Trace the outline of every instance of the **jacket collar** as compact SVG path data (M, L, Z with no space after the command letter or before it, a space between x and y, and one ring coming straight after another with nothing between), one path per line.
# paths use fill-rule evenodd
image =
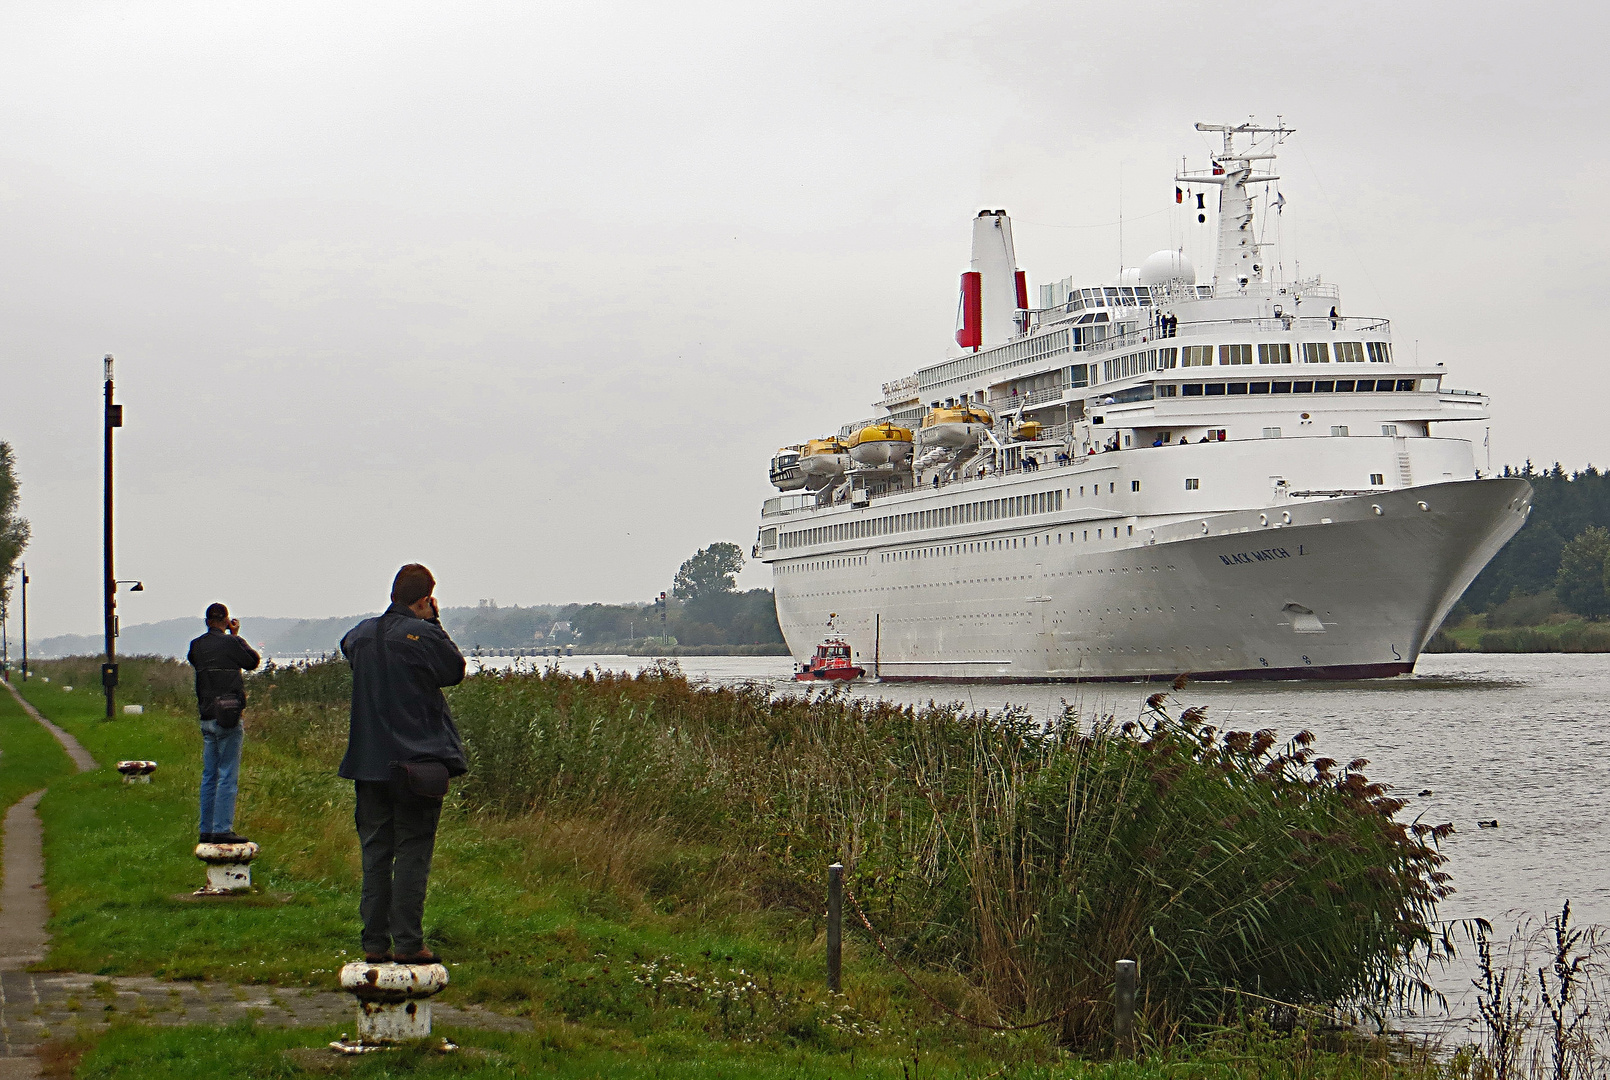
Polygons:
M395 615L411 619L419 618L406 606L400 603L392 602L384 614L389 615Z

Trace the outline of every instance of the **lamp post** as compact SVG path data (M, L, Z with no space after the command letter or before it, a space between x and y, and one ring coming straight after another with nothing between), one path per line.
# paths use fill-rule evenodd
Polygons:
M104 392L105 396L103 478L103 546L105 662L102 666L102 680L105 697L107 720L113 719L115 714L115 693L118 680L118 668L115 657L116 617L116 581L114 572L113 541L114 476L113 471L113 430L122 426L122 406L114 403L114 357L109 354L104 357Z
M21 673L23 682L28 681L28 649L27 626L27 587L30 580L26 570L26 564L23 562L21 569L21 618L22 640L22 654Z

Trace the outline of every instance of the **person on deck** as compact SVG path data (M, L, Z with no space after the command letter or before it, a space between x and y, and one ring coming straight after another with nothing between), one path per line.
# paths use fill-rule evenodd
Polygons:
M199 839L201 843L244 843L249 841L233 831L244 730L241 724L245 695L242 672L257 669L261 658L239 634L240 620L231 618L225 604L213 603L205 610L207 632L190 643L186 659L195 670L195 687L203 742L200 796Z
M432 574L421 564L407 564L398 571L391 590L391 605L380 617L364 620L344 636L340 647L354 672L348 746L338 774L356 784L355 822L362 853L363 879L361 898L362 944L366 961L429 964L441 962L424 941L423 912L437 828L450 777L464 774L468 769L461 739L441 689L462 682L466 668L464 656L441 626Z

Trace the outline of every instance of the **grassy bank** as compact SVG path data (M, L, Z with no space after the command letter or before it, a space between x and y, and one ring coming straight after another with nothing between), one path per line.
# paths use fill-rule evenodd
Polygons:
M1541 653L1610 653L1610 624L1590 622L1579 618L1568 618L1532 626L1488 627L1482 615L1469 618L1459 625L1438 630L1426 652Z
M472 771L445 806L426 931L453 963L451 995L533 1018L539 1033L498 1050L531 1067L563 1058L564 1075L828 1075L908 1075L914 1053L922 1075L1068 1075L1067 1048L1100 1056L1107 1045L1112 960L1135 955L1145 972L1144 1031L1158 1044L1201 1052L1200 1033L1225 1022L1228 986L1318 1006L1410 993L1404 965L1430 945L1435 902L1445 887L1432 829L1395 821L1400 806L1361 772L1317 755L1307 735L1216 731L1200 713L1160 699L1129 722L1072 716L1044 731L1015 714L989 716L815 697L775 700L755 688L698 689L664 666L638 675L480 674L451 695L472 756ZM202 874L192 855L200 747L182 664L128 660L125 700L145 698L147 714L104 723L92 691L93 661L61 661L28 694L100 758L151 757L162 763L151 785L123 786L109 769L57 780L44 804L55 966L92 972L325 986L356 949L357 863L350 786L334 776L344 740L348 676L342 664L269 672L252 682L239 828L263 843L255 897L221 907L186 900ZM103 1041L84 1063L85 1075L112 1075L113 1061L214 1060L243 1075L266 1075L285 1034L254 1032L221 1043L209 1032L124 1029ZM919 986L913 986L851 927L843 996L825 994L821 877L833 859ZM984 1021L1025 1021L1076 1005L1064 1024L1000 1036L960 1025L927 997ZM1273 1056L1290 1075L1349 1075L1351 1056L1295 1062L1285 1050Z
M0 810L8 808L23 796L47 786L72 772L72 764L53 736L31 718L8 692L0 687Z

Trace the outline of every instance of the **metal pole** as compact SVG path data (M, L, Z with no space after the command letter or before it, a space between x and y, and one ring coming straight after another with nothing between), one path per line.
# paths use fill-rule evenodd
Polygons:
M105 381L104 385L105 401L103 469L103 547L105 662L102 673L107 719L112 720L115 714L115 693L118 672L115 655L116 617L116 588L113 554L113 517L114 499L113 476L113 430L122 423L121 407L114 404L113 357L108 354L104 360Z
M22 665L21 669L23 682L28 681L28 649L27 626L27 588L29 581L25 562L21 569L21 618L22 640Z
M1120 960L1116 962L1114 1033L1118 1052L1125 1055L1132 1054L1134 1049L1134 1012L1138 979L1138 964L1132 960Z
M828 898L826 939L827 959L827 990L835 994L841 991L843 865L835 862L828 867Z

